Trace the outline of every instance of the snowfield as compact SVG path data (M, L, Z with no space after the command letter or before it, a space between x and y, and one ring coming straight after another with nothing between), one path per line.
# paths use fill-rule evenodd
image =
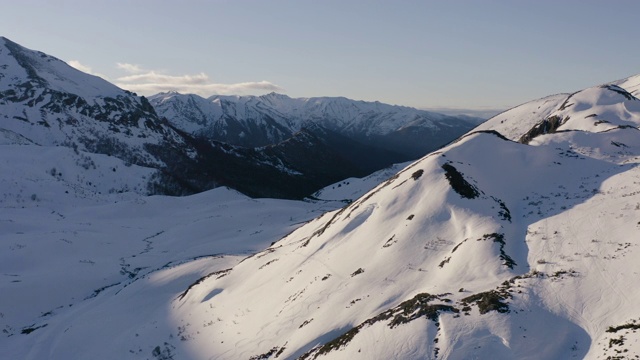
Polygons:
M70 195L52 185L58 193L33 200L29 199L0 208L0 280L0 326L2 330L0 358L7 359L84 358L124 358L133 349L139 358L140 337L133 334L148 336L150 342L174 330L167 309L173 299L191 283L207 273L233 266L248 254L259 250L327 209L332 209L331 205L268 199L251 199L225 187L192 196L177 198L159 196L147 197L133 194L95 195L90 199L82 198L69 201ZM103 356L94 353L108 339ZM41 189L49 188L50 184L41 180ZM151 349L144 352L146 358L152 353Z

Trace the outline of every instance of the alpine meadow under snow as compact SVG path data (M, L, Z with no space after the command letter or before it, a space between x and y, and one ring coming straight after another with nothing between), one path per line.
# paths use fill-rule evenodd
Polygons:
M0 359L601 359L640 359L640 282L640 166L640 75L568 94L554 95L515 107L486 121L453 142L413 162L395 166L361 178L347 178L317 191L305 201L251 198L224 186L183 197L148 195L155 186L196 188L204 180L189 182L189 172L173 173L172 161L191 161L196 169L203 149L192 133L213 128L163 120L152 106L157 104L71 69L57 59L22 48L2 37L0 72ZM295 105L299 100L272 94L262 97L218 99L229 102L245 100L260 108L269 98ZM229 154L245 150L208 139ZM276 129L246 125L248 129ZM166 145L175 152L159 152ZM328 126L323 131L343 130Z

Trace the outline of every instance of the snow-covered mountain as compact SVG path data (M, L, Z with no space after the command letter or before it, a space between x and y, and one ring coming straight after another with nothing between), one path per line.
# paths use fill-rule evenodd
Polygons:
M636 300L640 295L637 281L640 222L640 193L634 185L640 183L639 100L617 85L609 84L577 92L538 100L507 111L448 146L412 164L349 205L311 221L259 253L227 269L222 265L162 303L174 327L161 331L138 323L129 335L118 338L116 347L160 358L181 357L225 359L315 358L410 359L511 359L632 358L640 353L636 331L640 327ZM62 333L61 326L38 332L52 334L62 357L76 351L88 355L90 347L73 347L90 340L100 325L85 322L81 329ZM115 295L104 298L105 303L124 304L125 298ZM96 316L107 308L78 315ZM126 357L124 351L103 355Z
M45 146L69 145L84 151L117 154L139 164L160 165L163 161L145 149L145 144L162 145L169 140L181 144L181 139L160 123L153 109L145 99L123 90L100 78L80 72L60 60L40 52L29 50L1 36L0 46L0 112L3 119L1 123L5 137L9 134L27 139L32 143Z
M573 93L534 101L499 115L452 144L412 164L346 207L315 219L265 250L222 273L201 279L172 302L172 315L193 352L215 358L397 359L553 359L627 357L640 356L636 329L640 328L637 301L639 296L640 194L636 185L640 183L640 101L618 85L608 84Z
M640 102L635 95L640 87L640 75L573 93L549 96L503 112L441 149L413 162L347 205L334 201L307 202L251 199L225 187L181 198L143 196L135 192L157 170L83 148L39 146L26 127L0 130L0 190L0 359L461 359L631 359L640 357L639 279L640 261ZM187 144L202 154L228 154L224 161L243 159L295 177L293 152L280 148L318 141L316 133L304 131L276 145L251 150L183 136ZM344 180L315 194L322 200L350 200L384 172L368 178ZM5 100L13 94L5 91L2 107L32 100Z
M188 166L194 167L198 153L184 137L159 119L153 108L145 98L121 89L102 79L77 70L58 59L40 52L27 49L5 38L0 36L0 138L3 144L28 144L44 147L71 147L80 158L80 153L103 154L119 158L128 165L132 164L156 170L149 179L148 184L140 189L141 193L158 191L161 186L166 191L181 193L214 186L214 184L198 185L181 175Z
M302 198L327 185L351 176L364 176L380 168L380 164L387 165L403 159L397 154L362 144L326 129L309 127L293 133L286 141L260 148L247 148L193 136L161 119L147 100L99 78L79 71L51 56L25 48L5 38L0 38L0 145L25 145L38 148L34 150L13 146L11 152L21 159L9 160L9 154L4 155L7 162L24 161L24 154L46 153L51 147L72 149L73 153L59 148L52 151L64 154L56 164L42 164L42 173L64 168L69 169L58 176L68 187L87 189L105 188L111 191L134 190L141 194L180 194L193 193L219 186L228 186L254 197ZM118 175L120 179L138 179L100 185L95 168L101 168L100 155L106 155L122 161ZM144 179L140 180L138 171L127 171L132 165L146 168ZM68 174L79 174L74 178Z
M273 93L261 96L222 96L216 95L206 99L194 94L185 95L171 92L157 94L149 98L159 115L166 118L176 127L191 134L232 144L250 147L264 146L281 142L303 129L323 128L367 145L395 152L414 159L449 142L479 123L481 119L463 116L450 116L412 108L372 102L356 101L340 97L291 98L285 95Z
M557 94L524 104L513 109L504 112L478 126L475 130L496 130L511 140L527 143L539 135L559 131L607 132L622 127L637 127L637 118L640 107L634 94L640 94L640 74L626 79L595 87L571 94Z
M18 315L5 311L5 323L12 322L2 348L11 358L76 358L311 359L332 358L393 359L578 359L633 358L640 353L638 342L639 253L640 213L640 140L640 101L619 85L608 84L573 93L540 99L502 113L450 145L411 164L352 203L306 223L261 252L240 261L240 256L211 257L172 263L158 270L142 266L134 280L103 288L70 308L61 307L37 319L28 305L19 306ZM23 251L27 241L18 237L31 233L24 226L7 232L15 252ZM2 271L10 276L4 286L13 286L15 280L31 281L16 263ZM168 223L164 233L148 240L160 251L173 231ZM207 234L189 236L218 238L216 229L224 224L228 235L233 223L227 220L208 227ZM237 227L256 219L242 211ZM222 239L219 248L234 253ZM198 256L197 246L188 256Z

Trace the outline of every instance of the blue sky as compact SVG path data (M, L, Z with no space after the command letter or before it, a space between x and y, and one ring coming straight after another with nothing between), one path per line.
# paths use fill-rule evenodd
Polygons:
M451 108L502 109L554 93L569 92L640 73L637 17L640 12L640 2L616 0L456 1L270 0L171 0L85 0L79 1L43 0L4 1L0 15L0 34L26 47L48 53L87 71L100 75L122 87L147 95L163 90L199 93L204 96L215 94L262 94L273 90L293 97L338 96L425 108Z

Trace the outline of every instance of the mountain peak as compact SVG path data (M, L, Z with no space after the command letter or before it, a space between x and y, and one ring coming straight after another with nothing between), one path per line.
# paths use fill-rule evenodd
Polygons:
M181 136L163 124L148 101L116 86L100 78L75 69L59 59L41 52L28 49L7 39L0 40L0 111L5 117L1 127L3 141L25 143L24 139L41 146L53 146L72 147L76 155L81 151L115 156L128 163L155 169L172 166L174 160L168 157L178 156L187 163L191 151Z
M623 88L636 97L640 97L640 74L610 83L616 85L617 85Z
M275 92L273 92L257 97L262 101L268 103L274 106L282 106L285 104L291 103L293 99L288 96L284 94L280 94Z
M8 38L4 36L0 36L0 40L3 42L7 42L12 43L17 45L19 45Z
M281 94L276 92L270 92L270 93L263 95L260 97L269 98L283 98L290 99L290 97L285 94Z
M0 79L0 88L6 88L14 86L19 82L30 81L36 81L43 87L52 90L76 95L89 100L98 97L113 97L124 94L124 90L98 77L81 72L59 59L41 52L28 49L4 37L4 44L0 45L0 57L5 65L3 72L13 74L12 78L6 77Z

